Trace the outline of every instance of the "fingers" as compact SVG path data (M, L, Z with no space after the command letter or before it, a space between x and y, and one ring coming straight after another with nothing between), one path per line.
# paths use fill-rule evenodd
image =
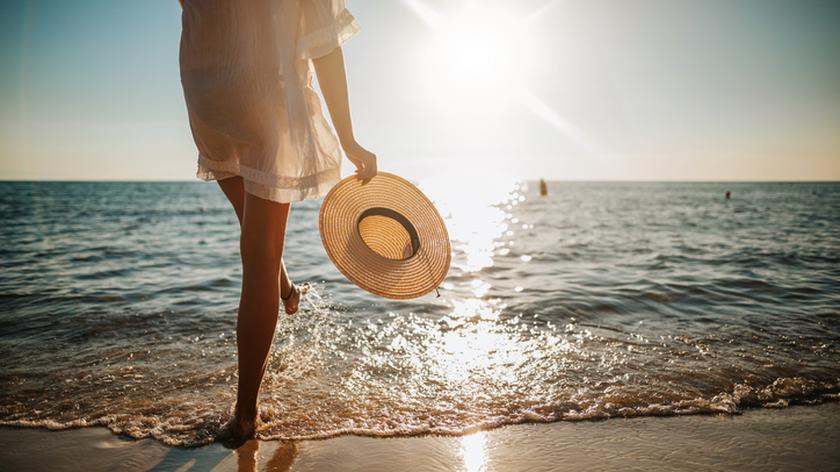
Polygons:
M358 161L353 163L357 166L356 174L359 179L361 179L363 184L375 177L377 173L377 168L376 157L371 153Z
M375 156L371 155L367 162L366 162L364 167L365 181L368 181L377 175L377 162Z
M358 178L362 181L362 185L368 182L375 176L375 171L371 173L370 167L365 166L356 170L356 174Z
M374 154L355 143L346 147L345 148L345 154L350 161L355 165L356 169L355 175L365 183L377 175L377 159L375 154Z

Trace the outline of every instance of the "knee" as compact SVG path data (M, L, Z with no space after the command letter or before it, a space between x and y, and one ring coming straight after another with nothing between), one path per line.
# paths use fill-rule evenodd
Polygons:
M272 238L263 237L249 238L243 233L240 244L241 259L244 271L278 271L282 255L282 241L277 241Z

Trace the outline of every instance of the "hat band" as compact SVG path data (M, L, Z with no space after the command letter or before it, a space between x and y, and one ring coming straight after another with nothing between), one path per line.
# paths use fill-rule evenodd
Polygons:
M380 256L387 259L400 261L409 259L415 255L420 248L420 241L414 225L403 215L391 209L382 207L372 207L361 212L356 223L356 229L359 236L367 247Z

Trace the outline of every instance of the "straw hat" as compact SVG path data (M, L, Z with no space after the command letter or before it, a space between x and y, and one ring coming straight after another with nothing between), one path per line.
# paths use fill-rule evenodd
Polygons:
M449 237L443 220L429 199L416 186L392 173L380 172L364 185L357 176L347 177L334 186L325 198L321 207L319 223L322 242L332 262L351 282L372 293L389 299L408 299L420 297L436 289L444 279L449 269L451 257Z

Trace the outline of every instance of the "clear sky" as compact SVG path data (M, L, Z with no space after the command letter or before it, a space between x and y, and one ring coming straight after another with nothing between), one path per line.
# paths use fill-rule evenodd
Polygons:
M354 122L359 141L379 155L380 168L419 178L441 174L499 174L521 178L612 180L840 180L840 2L808 0L506 0L350 0L348 5L363 29L345 44ZM197 155L190 136L178 74L180 8L175 0L4 0L0 10L0 179L192 179Z

